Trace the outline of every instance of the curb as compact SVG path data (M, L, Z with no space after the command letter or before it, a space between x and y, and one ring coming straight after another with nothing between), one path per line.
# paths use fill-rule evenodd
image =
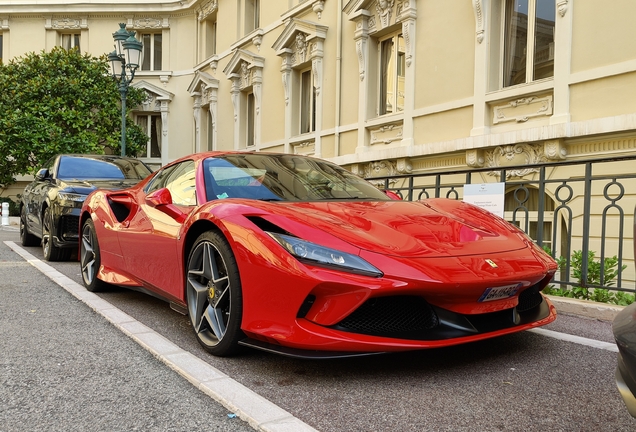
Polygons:
M194 386L243 420L256 430L262 432L317 432L317 430L291 414L192 354L182 349L164 337L101 298L39 259L32 255L12 241L4 241L7 246L31 265L104 318L170 368L187 380Z
M624 309L624 306L613 305L585 300L580 300L548 295L547 296L554 305L558 313L573 315L604 321L613 321L618 313Z

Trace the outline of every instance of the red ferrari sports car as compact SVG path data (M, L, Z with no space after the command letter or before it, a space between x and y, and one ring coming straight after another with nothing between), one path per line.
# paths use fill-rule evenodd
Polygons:
M433 199L411 202L392 199L371 184L336 165L320 159L289 154L237 152L209 152L184 157L160 169L134 187L116 191L96 190L86 199L81 212L80 264L85 288L94 292L111 284L148 291L169 301L174 308L188 314L200 344L213 355L227 356L246 346L298 357L327 358L448 346L498 336L548 324L557 317L553 305L540 293L557 269L557 263L515 226L475 206L455 200Z

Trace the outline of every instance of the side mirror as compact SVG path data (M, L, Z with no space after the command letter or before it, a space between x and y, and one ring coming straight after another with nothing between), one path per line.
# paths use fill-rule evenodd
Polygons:
M170 191L166 188L162 188L157 190L146 196L146 203L150 206L156 208L164 205L168 205L173 203Z
M186 220L187 214L183 212L175 205L174 205L170 191L166 187L161 189L157 190L146 196L145 200L148 205L166 214L176 220L177 222L182 223Z
M42 168L36 173L35 178L36 180L41 181L45 180L50 177L49 172L50 171L46 168Z
M383 190L383 191L385 194L386 195L393 200L402 200L402 197L397 193L393 191L389 190Z

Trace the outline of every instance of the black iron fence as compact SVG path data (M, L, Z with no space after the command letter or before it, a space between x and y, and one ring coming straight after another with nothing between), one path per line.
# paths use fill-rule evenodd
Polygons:
M519 166L468 169L443 172L372 177L366 178L378 186L396 193L403 199L411 201L435 197L463 199L463 185L503 182L505 190L505 219L519 226L559 262L559 270L555 276L552 287L571 290L606 289L622 292L635 293L634 250L632 243L636 197L636 156L580 161L568 161Z

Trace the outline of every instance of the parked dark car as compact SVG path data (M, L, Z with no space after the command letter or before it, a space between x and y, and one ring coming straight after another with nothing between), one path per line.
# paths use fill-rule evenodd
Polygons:
M615 318L613 324L613 332L619 352L615 377L617 386L629 413L636 418L636 303L634 303L624 308ZM634 236L633 241L634 252L636 253L636 236ZM636 230L636 207L634 213L634 227Z
M613 323L613 331L619 351L616 373L616 381L618 389L630 414L636 418L636 311L636 303L632 303L620 312L616 317Z
M153 172L149 167L138 159L109 155L62 154L51 158L37 173L33 182L26 186L20 202L20 234L22 246L42 246L45 259L49 261L56 261L68 259L72 250L78 246L79 234L79 214L84 200L94 189L120 189L133 186Z

